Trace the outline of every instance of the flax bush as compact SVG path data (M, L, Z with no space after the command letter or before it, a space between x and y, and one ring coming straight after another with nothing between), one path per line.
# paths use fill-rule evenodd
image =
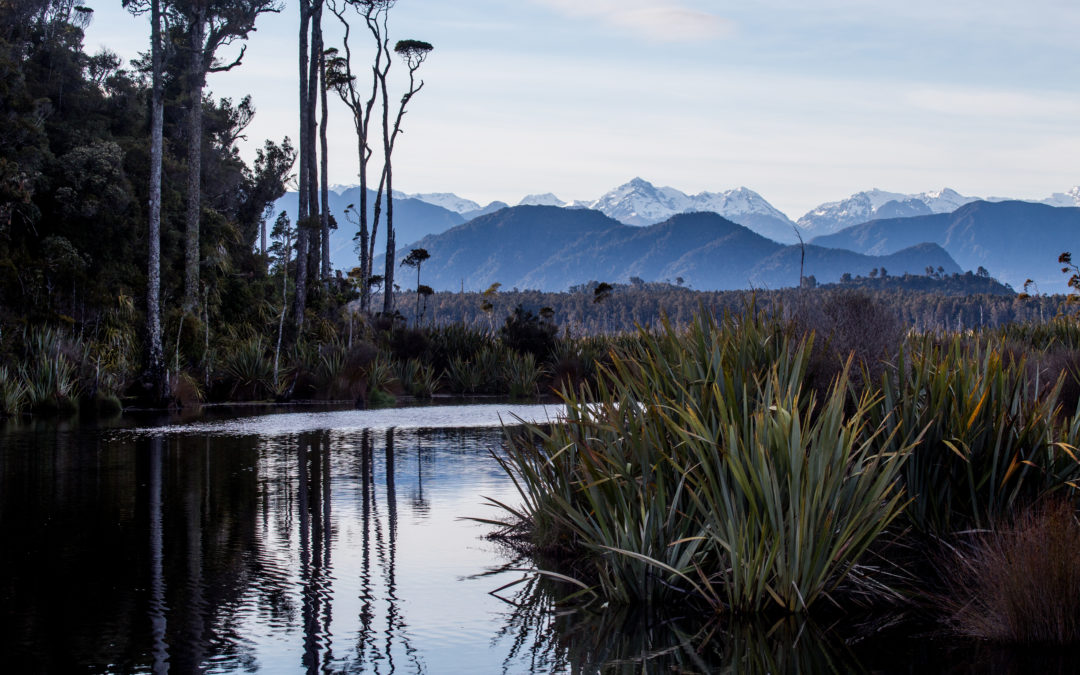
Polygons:
M720 326L706 316L681 335L667 325L658 335L644 333L621 346L595 389L567 395L567 418L549 429L530 427L528 434L510 436L510 449L500 460L517 483L524 504L513 511L531 533L536 546L576 560L575 573L588 578L601 596L616 602L671 602L693 596L719 611L736 613L803 612L835 590L873 541L901 511L903 494L898 481L905 450L882 451L884 427L869 425L867 415L878 401L865 395L850 406L846 378L839 379L819 406L803 388L809 343L789 336L781 322L759 315L725 318Z

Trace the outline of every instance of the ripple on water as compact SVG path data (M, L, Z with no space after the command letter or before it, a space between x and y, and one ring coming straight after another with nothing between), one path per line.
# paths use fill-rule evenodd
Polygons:
M276 436L327 430L342 432L370 430L441 428L445 429L498 427L507 424L553 422L565 414L565 406L557 404L476 404L474 405L426 406L380 409L274 414L226 420L136 429L119 433L146 436L182 434L197 434L217 436Z

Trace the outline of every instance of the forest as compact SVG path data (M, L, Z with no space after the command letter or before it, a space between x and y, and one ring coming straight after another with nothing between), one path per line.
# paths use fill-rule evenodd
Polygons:
M344 44L331 48L322 39L323 2L301 2L299 144L287 137L266 140L249 165L237 148L256 112L251 100L214 99L206 89L207 75L243 67L244 45L261 15L283 9L271 0L200 1L134 0L123 5L147 22L147 50L130 65L108 50L90 55L83 48L84 30L93 19L93 10L66 0L19 0L0 6L0 280L0 387L7 399L51 406L84 398L117 404L120 397L154 406L176 400L175 393L201 372L203 386L252 335L275 335L274 356L341 331L345 304L357 298L366 313L374 280L383 279L393 291L394 253L391 155L408 100L424 86L415 73L433 47L419 40L390 41L389 24L393 0L358 1L325 5L346 28ZM374 146L379 158L377 206L371 223L362 204L357 225L360 271L348 279L331 273L326 247L331 220L326 209L327 96L341 97L355 118L363 184ZM271 214L271 206L295 180L302 198L297 223ZM385 274L372 273L374 233L381 223L389 235ZM395 60L408 87L402 100L390 101L387 82ZM374 62L352 63L360 32ZM393 305L393 292L383 294L385 311ZM353 72L372 73L361 83Z

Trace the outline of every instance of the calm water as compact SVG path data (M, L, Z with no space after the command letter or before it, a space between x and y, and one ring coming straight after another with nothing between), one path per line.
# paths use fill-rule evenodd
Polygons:
M467 673L604 672L981 672L988 661L996 672L1069 672L1069 661L938 643L919 638L865 641L849 628L841 637L800 621L719 629L689 617L558 611L553 599L566 592L528 574L529 564L482 537L492 528L462 518L500 515L484 505L484 497L517 503L513 487L489 455L503 441L499 421L546 420L558 410L549 406L452 406L370 411L304 412L162 424L126 419L107 427L47 422L0 428L0 672L56 672Z

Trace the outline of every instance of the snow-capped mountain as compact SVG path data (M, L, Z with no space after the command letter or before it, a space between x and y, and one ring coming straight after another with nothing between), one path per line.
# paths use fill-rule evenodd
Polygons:
M661 222L678 213L695 212L713 212L771 239L785 243L790 243L796 240L794 225L785 215L752 190L742 187L721 192L702 192L696 195L689 195L671 187L657 187L639 177L610 191L588 206L626 224L644 226Z
M1041 201L1041 203L1057 207L1075 207L1080 206L1080 186L1077 186L1064 193L1054 193L1048 198Z
M636 178L608 192L592 203L589 207L625 224L643 226L661 222L674 214L692 210L689 198L686 194L672 188L659 188L640 178Z
M406 197L416 199L431 204L435 205L460 214L480 210L482 206L475 201L460 197L452 193L439 192L441 193L421 193L405 195Z
M949 213L966 204L980 199L962 195L948 187L939 191L907 194L884 191L876 189L857 193L844 200L822 204L806 214L797 221L799 226L816 235L832 233L850 226L881 218L940 213ZM927 211L920 213L919 203L925 206Z
M543 194L532 194L525 197L519 202L518 206L553 206L562 207L568 204L551 193L545 193Z

